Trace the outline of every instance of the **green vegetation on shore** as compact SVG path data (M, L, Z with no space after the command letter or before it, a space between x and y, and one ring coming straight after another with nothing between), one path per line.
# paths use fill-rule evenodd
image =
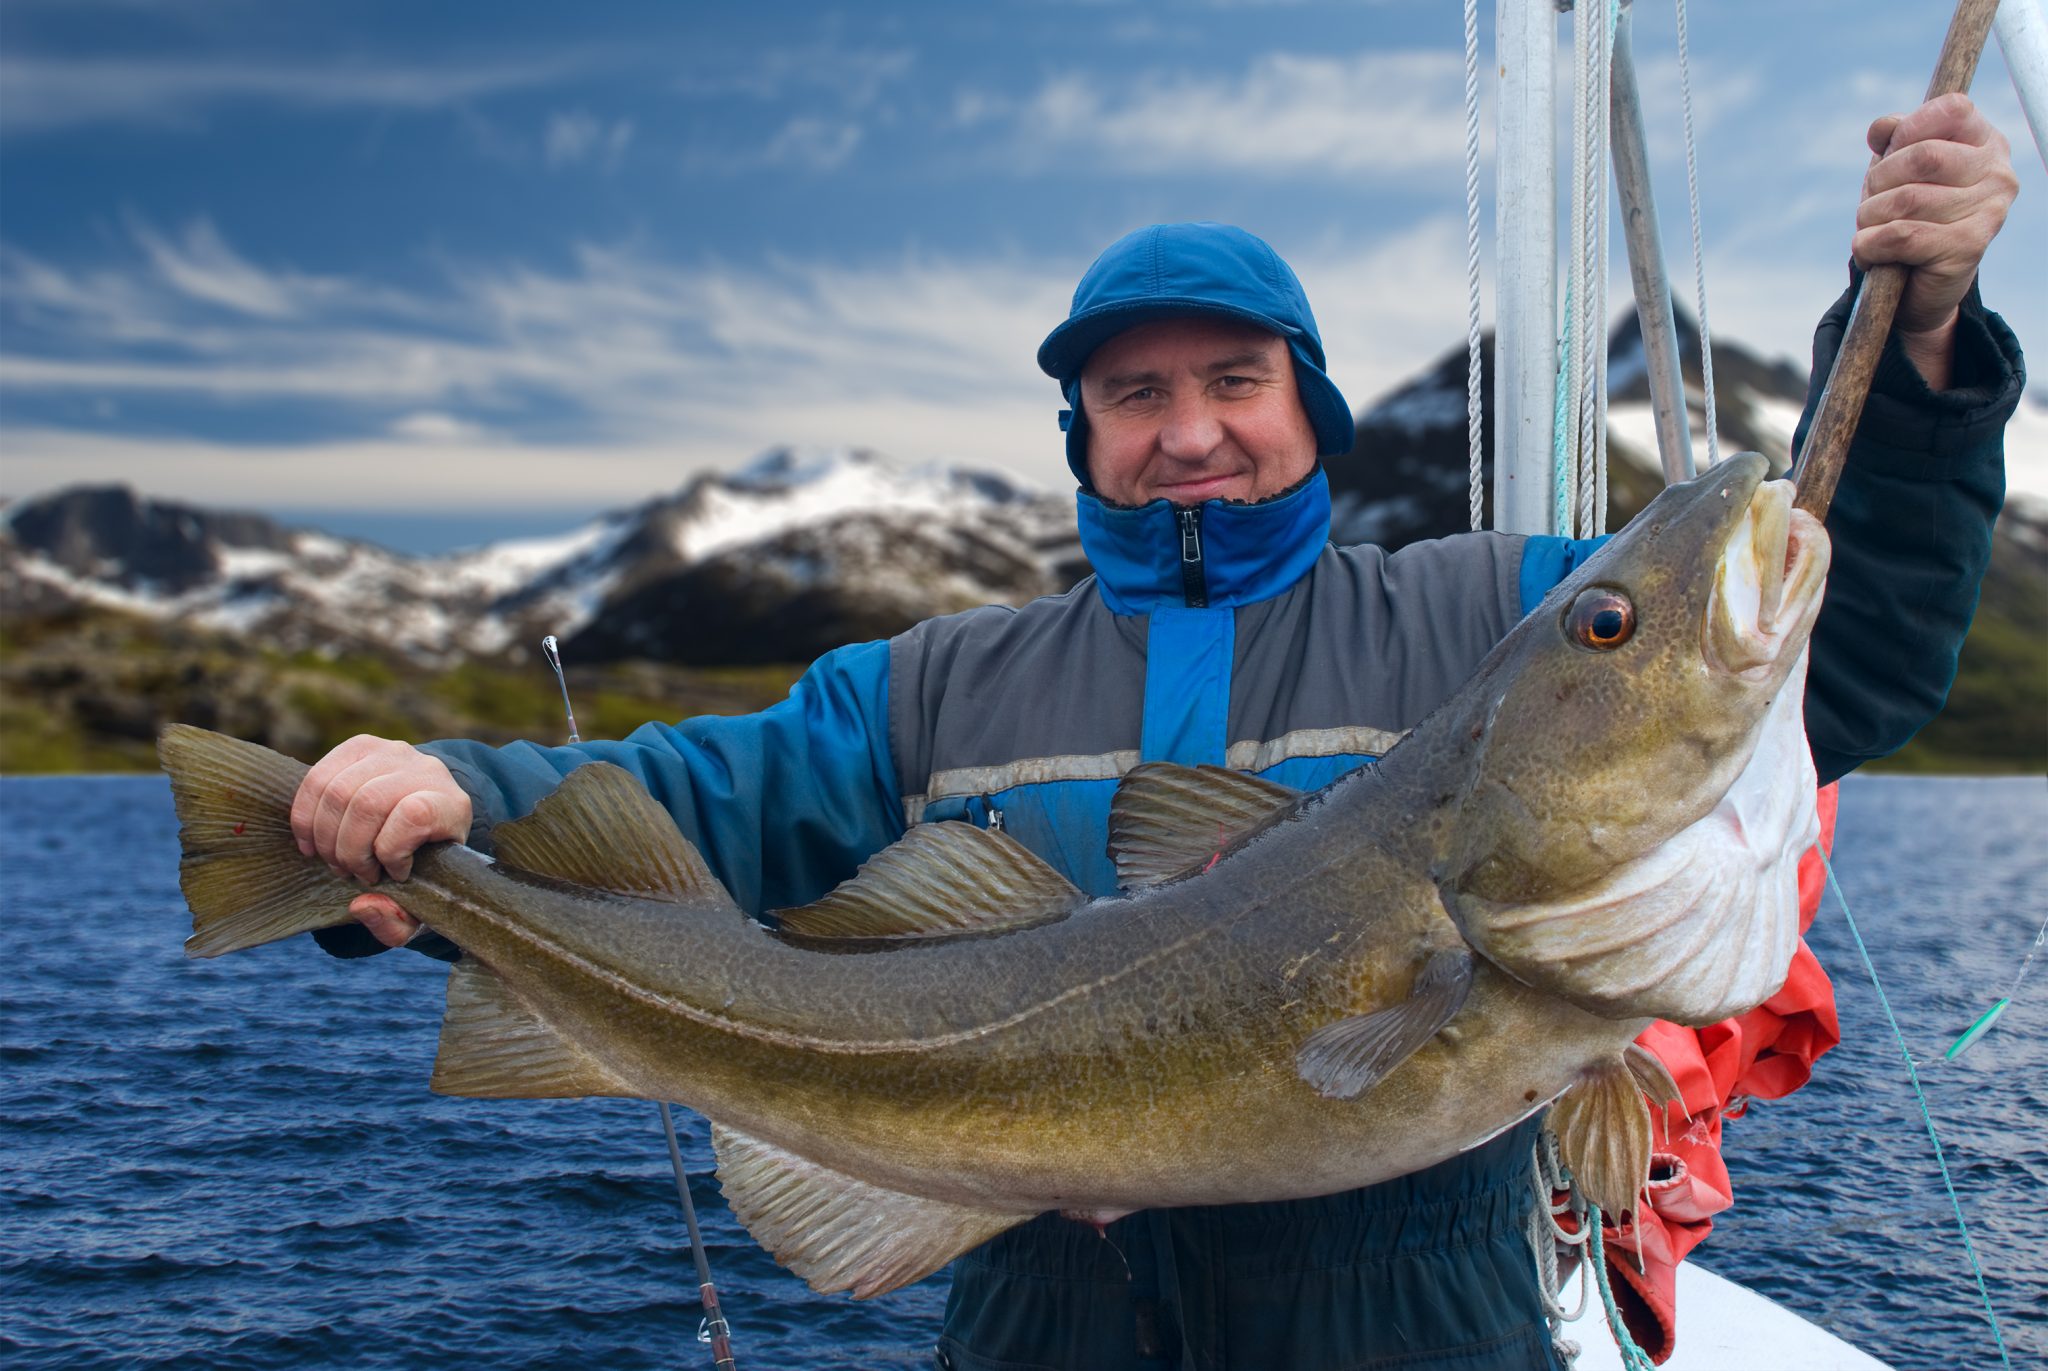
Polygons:
M468 736L491 742L560 739L565 727L554 676L537 660L520 663L468 661L444 668L366 654L282 653L112 612L96 611L0 628L0 773L155 771L155 736L169 721L195 723L256 741L308 760L358 732L410 739ZM2021 586L1994 595L1991 586L1963 654L1958 679L1943 713L1905 750L1866 768L1872 771L1977 774L2048 773L2048 640L2034 596ZM782 699L803 666L688 668L636 662L570 668L570 687L585 738L620 738L646 720L755 711Z
M465 662L445 669L365 654L281 653L106 611L8 626L0 635L0 773L155 771L155 736L167 722L190 722L254 740L309 761L357 732L417 740L459 736L494 742L562 739L565 727L559 690L545 664ZM647 720L757 711L784 697L802 666L691 668L622 662L568 671L578 722L585 738L621 737Z

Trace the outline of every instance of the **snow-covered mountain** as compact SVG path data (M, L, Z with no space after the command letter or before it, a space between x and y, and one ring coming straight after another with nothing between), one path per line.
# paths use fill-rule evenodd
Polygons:
M675 493L546 538L502 542L444 557L418 558L254 515L224 513L147 500L120 486L72 489L16 505L0 516L0 610L40 618L78 606L98 606L248 638L286 650L371 648L428 660L525 655L545 632L560 635L581 660L629 655L681 661L802 660L842 641L896 631L928 615L990 602L1020 601L1056 588L1075 555L1071 505L989 473L940 466L903 471L866 450L775 451L736 472L701 476Z
M1056 591L1083 574L1070 503L990 473L942 466L903 470L865 450L773 450L737 472L701 476L675 492L545 538L503 542L445 557L419 558L263 518L146 500L123 488L72 489L0 511L0 613L42 619L83 606L103 606L291 651L377 649L432 663L530 655L543 633L560 635L575 663L640 658L694 665L802 661L841 643L890 634L933 614ZM1398 545L1467 527L1464 353L1457 349L1364 412L1352 456L1331 462L1335 539ZM2009 500L1985 605L1996 616L2016 585L2012 622L2024 639L2048 578L2048 405L2031 396L2008 431ZM1782 462L1805 394L1804 373L1721 340L1714 351L1721 450L1757 449ZM1611 526L1618 526L1661 487L1639 337L1631 315L1611 338ZM1698 460L1706 461L1695 339L1681 320Z

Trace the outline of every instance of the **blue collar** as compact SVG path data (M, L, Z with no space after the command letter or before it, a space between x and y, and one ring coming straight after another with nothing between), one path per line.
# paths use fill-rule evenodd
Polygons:
M1114 614L1145 614L1160 606L1204 605L1221 609L1268 599L1287 589L1307 573L1328 541L1331 505L1326 475L1319 464L1309 479L1292 491L1265 501L1248 504L1211 500L1192 510L1180 510L1163 498L1137 508L1112 507L1086 488L1078 492L1078 523L1082 547L1095 571L1102 598Z

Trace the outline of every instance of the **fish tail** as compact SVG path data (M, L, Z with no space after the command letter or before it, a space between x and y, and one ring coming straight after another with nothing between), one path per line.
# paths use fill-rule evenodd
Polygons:
M184 946L189 957L210 957L349 921L348 905L361 888L331 871L320 859L300 854L290 828L291 802L308 766L265 747L188 725L172 724L159 737L159 756L170 776L181 841L180 885L193 916L193 933Z

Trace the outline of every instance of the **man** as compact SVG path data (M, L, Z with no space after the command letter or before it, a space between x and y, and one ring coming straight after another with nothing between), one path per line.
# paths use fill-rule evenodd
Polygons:
M929 621L889 642L843 647L818 661L784 703L755 716L645 726L625 741L560 748L351 740L312 769L292 810L300 846L368 882L405 876L421 843L457 837L488 848L492 825L525 812L571 768L595 757L629 767L670 810L741 904L758 913L815 899L913 823L944 818L1001 826L1093 894L1116 888L1103 837L1116 778L1142 759L1226 765L1312 789L1380 753L1458 685L1496 640L1590 549L1563 539L1473 535L1402 550L1330 548L1328 487L1319 461L1351 446L1353 416L1327 375L1315 321L1292 271L1258 238L1217 224L1154 225L1117 242L1090 269L1038 358L1068 396L1067 445L1093 577L1064 596ZM1097 1231L1047 1214L957 1261L939 1360L943 1367L1522 1367L1553 1364L1525 1233L1532 1122L1445 1164L1369 1189L1310 1200L1139 1213ZM1830 518L1837 573L1814 638L1806 718L1823 780L1901 745L1940 705L1973 607L2003 486L1999 435L2021 387L2017 343L1974 299L1975 267L2014 193L2003 141L1960 96L1872 126L1874 152L1854 248L1859 261L1902 260L1918 267ZM419 929L388 894L369 893L350 906L365 926L321 935L342 956L406 942ZM1838 339L1846 298L1822 325L1817 370Z

